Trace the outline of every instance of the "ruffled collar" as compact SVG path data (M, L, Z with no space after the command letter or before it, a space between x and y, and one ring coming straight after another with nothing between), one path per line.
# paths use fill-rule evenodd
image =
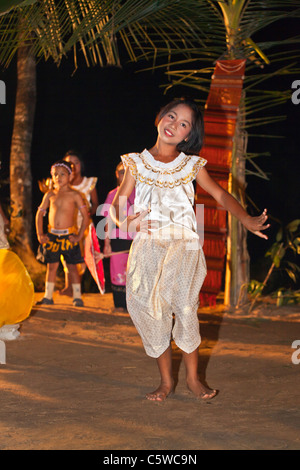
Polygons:
M175 168L181 164L182 162L187 156L182 152L172 161L167 163L165 163L155 159L150 152L146 149L144 149L141 153L143 156L151 166L155 168L166 169L171 169Z

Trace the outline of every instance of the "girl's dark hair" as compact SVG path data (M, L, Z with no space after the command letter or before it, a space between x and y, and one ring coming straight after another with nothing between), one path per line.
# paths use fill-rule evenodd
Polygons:
M81 156L77 151L73 150L68 150L65 154L63 158L64 161L67 158L65 157L72 156L78 158L79 162L80 160L81 170L81 174L84 175L85 167L84 161L83 161Z
M194 155L199 153L203 145L204 135L204 125L202 113L200 109L196 103L192 99L186 98L182 98L178 99L173 100L162 108L157 115L155 121L155 125L157 126L161 119L172 109L181 104L183 104L187 106L191 109L193 113L192 128L186 142L185 140L184 140L178 144L176 148L178 152L183 152L188 155Z

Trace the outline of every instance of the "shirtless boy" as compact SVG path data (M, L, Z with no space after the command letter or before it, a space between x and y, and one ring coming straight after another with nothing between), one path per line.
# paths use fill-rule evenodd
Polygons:
M44 256L47 266L44 298L36 304L53 304L53 294L57 270L60 260L61 253L63 255L68 267L73 291L73 305L78 306L83 306L83 302L81 298L81 289L80 280L76 265L83 262L79 244L84 234L85 229L89 223L89 218L87 208L79 192L71 188L70 183L70 179L72 172L72 164L62 160L53 164L51 168L51 172L54 188L45 194L41 204L38 209L36 216L36 229L38 241L41 245L41 250ZM48 234L43 233L43 216L45 216L49 207L49 219ZM83 218L79 233L76 225L77 215L78 209L81 213Z

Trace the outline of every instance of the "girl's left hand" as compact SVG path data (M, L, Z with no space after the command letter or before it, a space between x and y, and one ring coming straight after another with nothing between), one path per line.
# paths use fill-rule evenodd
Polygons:
M249 214L243 222L243 224L249 231L262 238L267 239L268 239L267 235L261 232L261 230L265 230L270 227L270 223L265 225L265 223L268 218L267 213L267 209L264 209L263 213L260 216L252 217Z
M143 212L132 215L127 216L127 217L119 226L120 231L125 232L133 232L131 233L138 231L140 222L143 218L147 215L148 211L143 211Z

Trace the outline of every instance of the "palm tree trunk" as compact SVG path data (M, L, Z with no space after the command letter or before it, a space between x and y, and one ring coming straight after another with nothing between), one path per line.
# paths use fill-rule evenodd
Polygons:
M224 304L230 307L235 306L246 298L246 291L245 287L249 283L250 275L250 260L247 245L247 231L243 225L234 217L229 212L228 218L227 256L226 263L225 291ZM242 96L237 119L232 156L232 163L229 181L229 191L245 208L245 191L246 187L245 170L245 156L247 141L246 134L243 127L245 113L244 112L244 99Z
M17 59L17 86L15 110L13 131L12 135L10 159L10 184L11 206L12 211L11 218L11 237L17 250L22 252L26 251L27 253L31 251L32 230L32 182L30 160L30 156L33 128L36 99L36 65L34 56L30 53L29 46L19 47Z

